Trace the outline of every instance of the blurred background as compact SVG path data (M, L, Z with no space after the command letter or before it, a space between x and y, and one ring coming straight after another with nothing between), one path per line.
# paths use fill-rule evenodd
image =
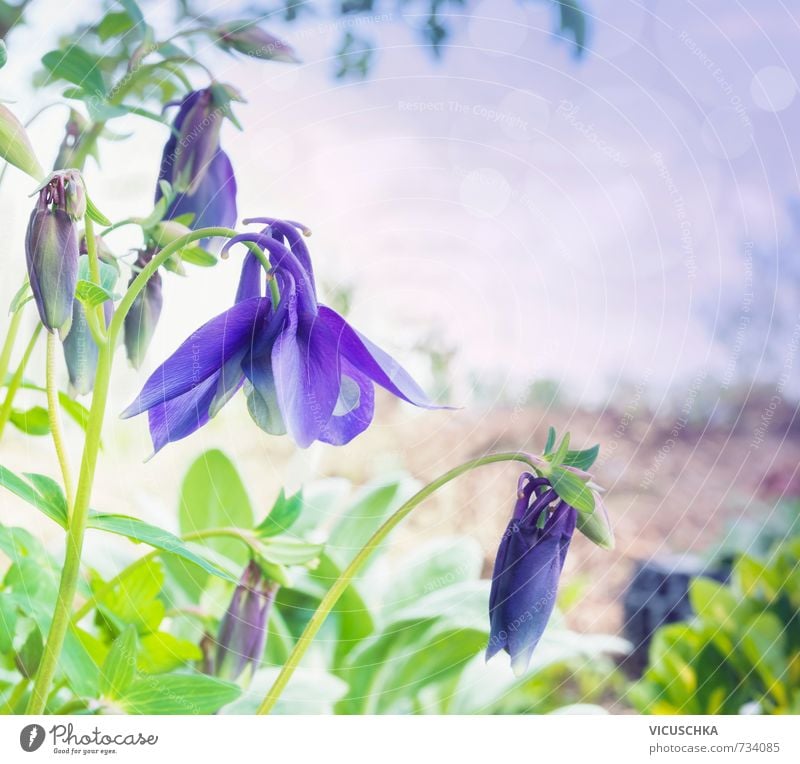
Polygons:
M309 243L325 300L406 365L449 411L421 412L380 394L376 425L344 449L316 445L298 454L286 439L269 438L251 425L240 395L200 435L170 446L151 461L146 422L109 420L95 505L173 525L179 478L201 448L219 447L237 463L256 505L267 509L281 485L291 488L331 475L361 484L388 472L429 480L461 460L497 448L543 449L548 425L571 432L574 446L602 445L596 471L617 534L617 548L610 554L576 538L565 577L580 590L565 606L567 623L579 632L621 633L638 612L631 578L643 565L691 577L711 565L720 576L718 549L752 541L755 531L796 518L800 320L800 192L795 153L800 123L798 21L793 4L711 0L700 3L656 0L357 2L228 3L192 2L178 19L173 5L141 2L167 31L199 16L259 18L303 59L300 65L257 62L198 47L218 78L239 88L247 102L234 108L245 131L226 123L221 141L237 172L240 217L267 215L301 220L314 231ZM516 483L515 468L489 468L445 489L396 536L398 554L437 536L470 535L483 547L486 573L510 512ZM150 372L198 325L227 306L235 288L238 266L233 260L184 278L166 274L164 311L144 369L117 368L114 409L122 410ZM90 162L86 175L93 198L110 219L149 213L166 127L138 119L130 139L124 117L113 124L120 141L104 142L99 166ZM33 1L8 37L11 54L0 93L24 120L49 102L29 87L41 56L81 19L90 23L105 12L102 3ZM23 271L23 235L31 201L17 192L23 177L12 170L0 193L4 230L0 303L10 302ZM50 442L9 434L1 446L4 465L43 471L53 460ZM29 130L45 165L57 152L66 112L49 109ZM101 569L114 570L122 553L114 544L90 544L90 560ZM36 526L7 495L1 496L0 520ZM139 244L122 229L107 242L117 253ZM683 607L681 584L666 610Z

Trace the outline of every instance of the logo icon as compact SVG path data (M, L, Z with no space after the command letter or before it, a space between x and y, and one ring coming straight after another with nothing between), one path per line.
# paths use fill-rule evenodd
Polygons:
M25 725L20 734L20 744L22 749L27 752L33 752L39 749L43 743L45 738L45 730L41 725L36 724Z

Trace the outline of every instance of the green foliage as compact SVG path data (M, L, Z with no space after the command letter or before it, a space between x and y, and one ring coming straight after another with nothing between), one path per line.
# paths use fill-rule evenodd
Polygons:
M800 535L778 542L769 552L759 557L742 553L736 558L729 586L705 579L696 579L690 587L690 599L696 615L690 622L663 626L656 634L650 648L649 665L642 679L631 688L628 698L642 713L735 714L744 710L770 714L800 713Z

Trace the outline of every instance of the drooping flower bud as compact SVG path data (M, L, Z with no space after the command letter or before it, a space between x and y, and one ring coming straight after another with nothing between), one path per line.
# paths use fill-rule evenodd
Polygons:
M37 158L23 126L10 110L4 105L0 103L0 156L11 164L19 168L38 181L42 179L45 174Z
M193 216L192 228L234 225L237 217L236 200L237 189L234 173L228 156L220 147L220 128L223 117L233 118L229 102L241 99L231 88L216 84L206 89L191 92L183 100L173 123L171 134L163 150L158 181L167 181L177 193L165 215L168 220L189 214ZM163 192L160 182L156 187L155 202L159 201Z
M233 21L220 25L216 30L221 46L258 59L278 61L289 63L299 63L299 59L291 47L252 22L244 21Z
M99 351L88 324L85 307L76 299L73 304L72 324L69 332L63 341L64 355L73 394L86 395L92 391L94 384ZM113 290L118 277L118 266L100 236L96 236L96 244L100 261L100 276L101 286L109 292ZM78 279L90 279L88 257L85 253L85 237L81 237ZM113 316L114 308L112 300L107 300L103 305L103 319L107 328Z
M149 279L145 287L136 297L124 321L124 340L128 359L134 368L139 368L143 361L157 325L163 305L162 284L161 274L157 270ZM135 279L141 269L149 263L154 254L154 250L145 250L140 252L134 265L134 271L130 283Z
M78 242L75 220L85 212L86 200L82 180L78 171L55 172L40 190L36 206L31 214L26 235L26 259L30 283L42 323L50 331L58 330L65 337L72 321L72 310L78 276Z
M221 622L217 639L217 648L214 663L214 673L219 677L235 682L247 669L253 671L260 665L266 641L268 615L278 587L276 583L266 578L256 561L251 561L245 570L235 591L230 604Z

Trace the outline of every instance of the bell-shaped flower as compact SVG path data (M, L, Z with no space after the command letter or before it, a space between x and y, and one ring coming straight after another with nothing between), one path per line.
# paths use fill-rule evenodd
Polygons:
M224 86L213 86L208 88L191 92L182 101L173 123L171 132L163 150L158 180L167 180L177 194L164 216L170 220L189 213L194 216L191 225L194 229L210 226L234 226L237 217L236 202L237 185L228 155L220 147L220 128L230 96ZM161 185L157 183L155 198L157 203L162 197Z
M270 256L271 272L266 274L258 258L251 253L246 256L234 306L199 328L147 381L139 396L122 415L127 417L148 411L150 431L156 452L167 443L183 438L203 426L246 381L249 410L255 422L270 434L288 433L303 448L318 440L336 445L345 444L368 427L374 415L374 382L413 405L434 407L410 375L391 357L351 327L338 313L318 303L309 253L295 225L285 221L272 221L264 232L236 236L227 243L226 250L238 242L259 245ZM266 288L266 278L274 282L275 291Z
M49 331L59 331L63 338L68 332L72 321L73 305L78 277L79 248L75 221L85 213L86 202L82 179L77 171L69 170L53 174L40 189L36 205L30 217L25 240L26 261L29 279L35 302L42 322Z
M490 596L490 637L486 654L487 660L503 649L510 655L512 668L518 677L524 673L554 609L560 576L576 525L577 511L559 498L548 480L525 472L519 478L517 499L512 518L500 542L494 567Z

